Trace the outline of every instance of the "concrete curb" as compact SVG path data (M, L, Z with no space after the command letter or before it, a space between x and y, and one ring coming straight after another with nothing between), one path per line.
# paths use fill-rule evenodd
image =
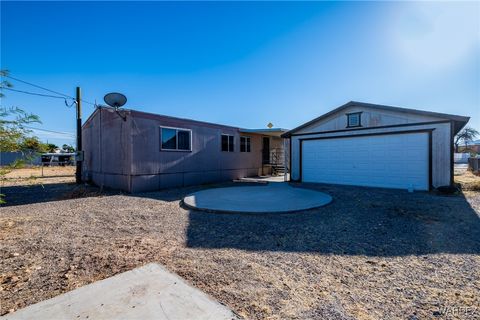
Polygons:
M289 188L295 188L289 185L277 185L273 184L268 190L265 188L265 195L259 195L260 191L252 190L251 199L249 194L241 193L235 196L235 187L205 189L201 191L192 193L185 196L180 202L180 206L185 209L209 213L222 214L264 215L275 215L305 213L323 207L331 203L333 199L331 196L323 192L315 190L309 190L313 195L300 192L299 194L293 194ZM248 211L250 201L257 201L258 206L262 207L266 207L265 210ZM290 202L285 211L282 206L278 206L277 203L283 200ZM219 190L219 194L208 192L215 189ZM228 192L232 192L232 197L230 200ZM318 193L321 199L316 197L314 193ZM273 206L275 210L269 210L269 206ZM278 194L278 201L274 200ZM299 204L294 202L300 202L305 201ZM301 190L308 190L304 189L298 188ZM265 201L262 199L270 199ZM214 198L218 195L219 198Z
M333 197L330 202L323 205L313 207L299 210L283 211L279 212L277 211L257 212L239 211L217 210L213 209L199 208L186 204L182 199L180 202L180 206L187 210L191 210L201 212L216 214L233 215L233 214L238 215L258 216L271 215L287 215L303 213L313 213L310 211L324 207L331 204L333 201Z

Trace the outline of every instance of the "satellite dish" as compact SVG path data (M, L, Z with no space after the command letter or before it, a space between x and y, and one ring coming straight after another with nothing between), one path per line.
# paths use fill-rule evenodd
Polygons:
M117 109L118 108L122 107L127 101L127 100L126 96L120 93L118 93L112 92L114 93L109 93L104 96L104 99L105 103L112 107Z

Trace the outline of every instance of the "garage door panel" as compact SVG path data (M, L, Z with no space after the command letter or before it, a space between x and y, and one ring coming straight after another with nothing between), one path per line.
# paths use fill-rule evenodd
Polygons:
M302 153L302 180L306 182L316 182L394 188L407 188L411 186L419 190L428 190L428 165L429 161L428 150L428 133L410 133L406 134L383 135L312 140L303 140Z
M407 156L412 158L413 159L419 156L423 151L424 150L406 150Z

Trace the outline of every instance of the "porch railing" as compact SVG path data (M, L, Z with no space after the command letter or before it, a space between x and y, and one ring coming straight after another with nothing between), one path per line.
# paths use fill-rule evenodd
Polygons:
M275 148L270 150L270 164L273 165L279 166L283 166L285 161L285 153L283 149L277 148Z

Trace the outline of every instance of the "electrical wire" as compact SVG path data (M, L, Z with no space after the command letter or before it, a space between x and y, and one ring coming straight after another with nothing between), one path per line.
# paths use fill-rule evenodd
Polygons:
M7 77L8 78L34 87L59 95L73 99L76 99L73 97L68 95L52 90L46 88L29 82L13 77L9 75L3 75L3 77Z
M77 99L69 95L52 90L38 85L32 83L27 81L16 78L9 75L2 75L2 77L5 77L22 83L41 89L49 92L54 93L58 95L64 96L64 97L76 100ZM82 102L95 106L95 104L91 102L87 101L83 99L80 99Z
M68 132L64 132L51 130L38 128L28 126L22 126L29 129L41 131L60 134L71 136L74 137L76 137L76 135L72 133Z
M21 93L32 95L40 96L44 97L57 98L66 100L66 98L62 96L57 96L44 94L19 90L7 87L2 87L1 90L7 90L16 92ZM67 98L70 99L76 100L72 98Z

